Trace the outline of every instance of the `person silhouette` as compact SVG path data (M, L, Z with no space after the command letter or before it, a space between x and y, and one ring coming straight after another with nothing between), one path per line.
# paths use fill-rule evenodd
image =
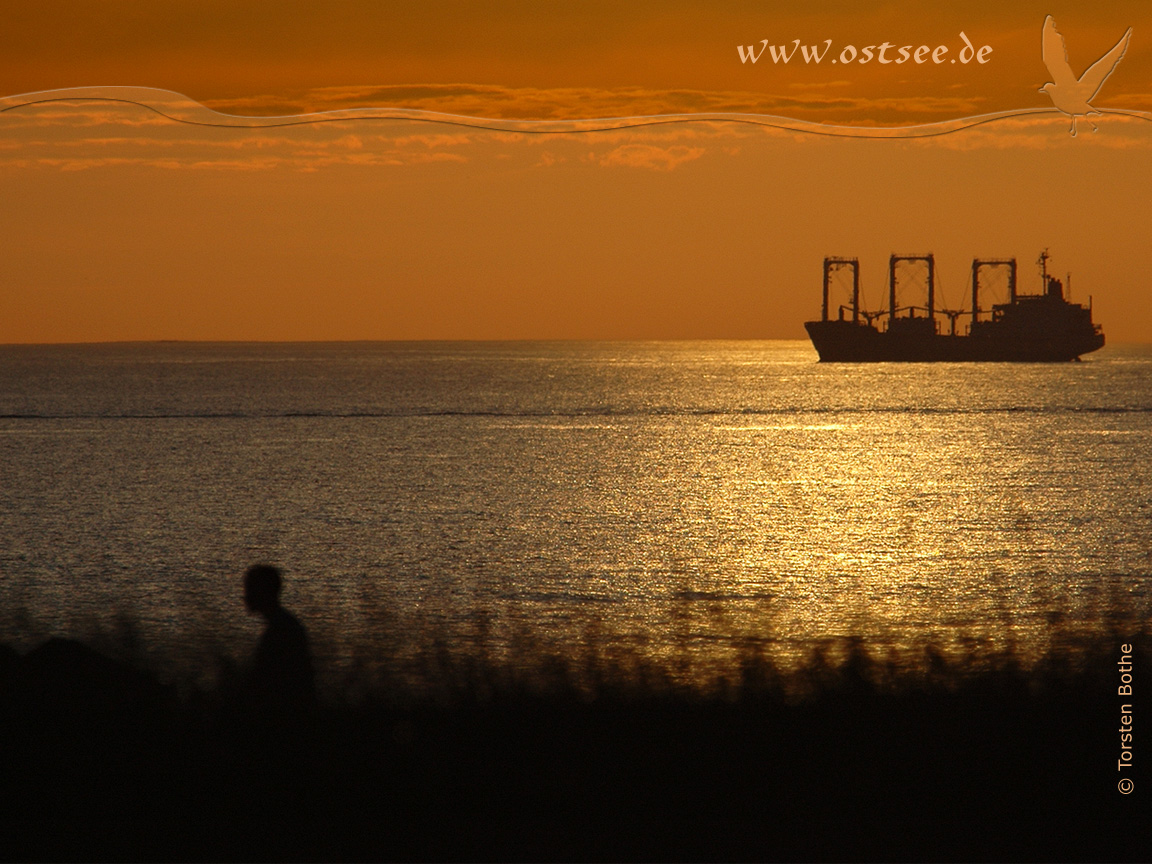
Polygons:
M252 709L269 719L290 719L304 716L313 708L315 700L314 674L307 632L298 619L280 604L280 595L283 581L280 570L272 565L258 564L248 568L244 576L244 601L249 614L259 614L265 619L266 627L256 647L248 679L248 693Z

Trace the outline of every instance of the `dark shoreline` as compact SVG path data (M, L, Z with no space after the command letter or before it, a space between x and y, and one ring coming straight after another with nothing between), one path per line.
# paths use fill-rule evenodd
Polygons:
M353 702L325 706L306 721L266 722L232 711L223 693L197 693L182 699L147 676L116 664L78 668L87 654L62 652L66 664L29 671L29 657L4 652L0 722L3 860L934 860L1083 861L1152 859L1142 787L1140 718L1136 720L1134 793L1123 796L1117 789L1118 718L1121 700L1143 718L1140 683L1152 657L1135 646L1135 697L1117 698L1118 638L1100 642L1073 667L1054 662L1028 674L1009 664L962 676L941 667L918 681L898 681L880 664L854 652L845 665L812 670L808 698L789 697L768 669L751 659L726 693L700 694L660 682L616 681L611 669L589 670L599 683L591 694L560 670L550 682L522 681L473 666L445 670L453 685L426 697L376 690Z

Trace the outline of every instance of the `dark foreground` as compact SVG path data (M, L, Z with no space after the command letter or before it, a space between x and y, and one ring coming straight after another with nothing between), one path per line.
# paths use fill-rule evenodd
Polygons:
M1152 734L1135 725L1135 768L1118 773L1120 704L1132 703L1138 717L1151 716L1134 699L1117 697L1119 640L1096 647L1081 664L1025 675L1007 665L964 677L936 667L915 682L894 682L882 667L855 656L838 670L818 665L807 680L811 695L798 702L761 664L749 661L739 681L705 696L662 681L618 681L594 669L592 689L561 670L541 685L473 668L434 698L399 698L388 692L322 711L305 722L266 723L233 711L211 693L178 701L147 678L65 646L46 658L4 653L0 757L0 848L6 860L321 860L360 859L763 860L1152 860L1143 749L1152 755ZM1134 657L1137 693L1150 663L1147 654ZM1125 775L1135 782L1133 793L1122 795L1116 785Z

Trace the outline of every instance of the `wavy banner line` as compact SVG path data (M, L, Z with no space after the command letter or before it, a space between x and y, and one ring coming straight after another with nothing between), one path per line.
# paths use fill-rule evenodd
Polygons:
M294 115L270 116L246 116L221 113L175 91L143 87L107 86L48 90L0 98L0 114L55 103L97 102L126 104L144 108L172 122L203 127L259 129L354 121L410 121L492 131L547 135L604 132L660 125L695 123L736 123L754 125L819 136L873 139L912 139L945 135L1005 119L1024 117L1064 117L1057 108L1029 108L1003 111L917 125L865 127L831 125L779 116L747 113L694 113L563 120L532 120L473 117L416 109L394 108L352 108ZM1101 114L1152 121L1152 112L1118 109L1098 109Z

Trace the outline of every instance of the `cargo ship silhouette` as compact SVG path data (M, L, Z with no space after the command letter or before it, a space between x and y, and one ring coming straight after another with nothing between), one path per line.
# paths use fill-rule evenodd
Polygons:
M1040 265L1041 293L1033 294L1018 292L1016 259L973 259L971 272L972 310L936 309L935 266L933 255L891 255L889 265L889 308L871 313L861 308L858 258L824 258L822 320L805 322L805 327L822 362L1042 361L1047 362L1076 360L1106 344L1102 329L1092 321L1091 297L1087 307L1067 301L1062 282L1047 272L1048 252L1044 250L1036 263ZM897 265L917 262L927 265L926 306L897 306ZM980 309L981 275L996 268L1007 272L1009 302L992 305L990 309ZM839 305L836 319L829 317L829 288L833 273L845 268L852 271L852 305ZM963 316L971 319L966 333L957 334L958 319ZM949 318L949 332L941 333L937 313ZM883 330L875 323L886 318Z

